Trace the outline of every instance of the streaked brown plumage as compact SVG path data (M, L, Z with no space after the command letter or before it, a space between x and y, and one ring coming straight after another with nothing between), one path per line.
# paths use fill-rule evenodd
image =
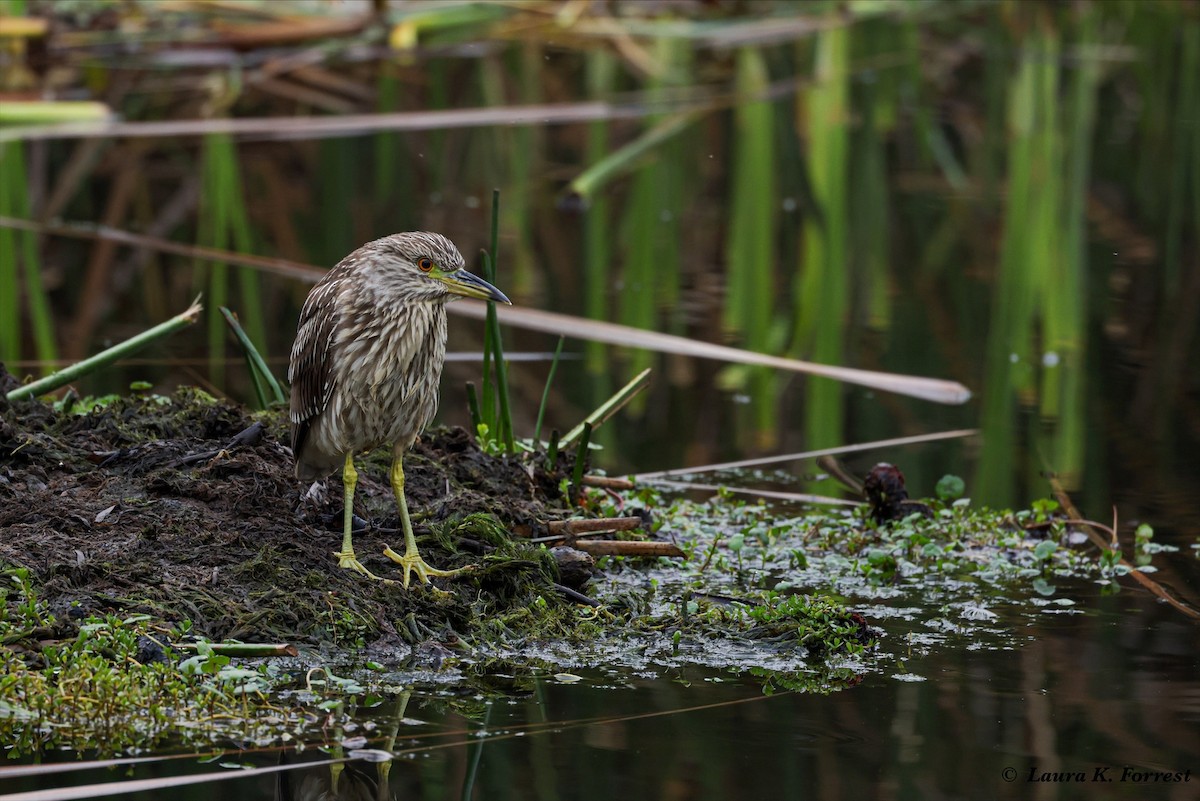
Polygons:
M402 558L386 547L385 553L403 566L405 587L413 571L425 582L429 576L454 573L430 568L417 553L403 491L402 456L436 413L447 335L446 303L458 295L509 303L503 293L465 270L462 255L448 239L430 231L394 234L366 244L337 264L311 291L302 309L290 361L292 444L298 479L320 480L342 466L345 500L343 549L337 554L340 564L371 578L378 578L358 562L351 543L352 501L357 477L352 456L386 443L393 446L392 482L406 539L406 553Z

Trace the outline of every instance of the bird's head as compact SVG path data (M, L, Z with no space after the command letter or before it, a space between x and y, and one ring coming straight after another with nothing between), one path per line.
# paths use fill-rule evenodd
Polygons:
M376 270L374 276L389 293L397 294L407 301L445 302L456 295L503 303L511 305L511 301L498 289L465 269L465 261L457 248L447 237L431 232L407 232L394 234L374 241L365 246L376 265L382 269Z

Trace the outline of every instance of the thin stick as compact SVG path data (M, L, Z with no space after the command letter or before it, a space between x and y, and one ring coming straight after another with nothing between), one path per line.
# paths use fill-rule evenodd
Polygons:
M621 346L736 363L758 365L808 374L939 403L957 405L970 400L971 392L958 382L814 363L781 356L776 356L603 321L576 317L559 313L518 307L506 307L497 311L502 323L527 329L557 334L567 331L575 338ZM456 303L447 308L452 313L477 319L484 314L478 304Z
M159 339L176 332L196 322L202 309L198 297L189 308L180 314L119 344L44 378L8 392L6 398L11 401L33 397L51 392L79 378L135 352Z
M583 340L734 363L759 365L824 377L857 385L945 404L962 404L971 398L971 392L959 382L820 364L735 348L583 317L512 306L496 311L506 325L554 334L571 331L573 336ZM0 227L37 231L44 234L94 240L113 240L132 246L207 260L247 266L309 283L317 283L327 270L297 262L253 256L212 248L192 246L108 227L76 223L42 224L36 221L0 215ZM487 304L466 301L450 304L447 308L450 313L475 319L485 318Z
M636 484L628 479L604 476L590 475L585 475L582 479L582 485L618 491L636 489Z
M835 455L970 436L977 434L979 429L963 429L923 435L889 439L857 444L775 456L682 468L636 474L632 476L636 481L676 475L710 472L799 460L829 455Z
M722 491L775 499L822 505L839 506L863 506L861 502L810 494L794 493L717 485L693 483L651 478L645 482L657 486L681 490L692 490L716 492Z
M1118 563L1128 568L1128 575L1153 594L1192 618L1200 618L1200 611L1174 598L1158 583L1142 572L1138 570L1122 557ZM1089 526L1085 531L1091 540L1103 550L1118 550L1100 536L1082 516L1071 500L1065 489L1055 475L1049 473L1048 478L1055 495L1064 511L1076 521L1085 523ZM1108 530L1115 542L1116 521L1113 528ZM1101 525L1099 530L1106 530Z
M579 519L575 518L565 520L548 522L546 528L549 533L568 537L573 535L603 530L614 531L626 531L640 529L644 524L642 517L632 516L629 517Z
M686 554L674 543L659 542L610 540L578 540L571 546L594 556L614 555L648 557L682 557Z
M221 642L219 643L206 643L215 654L244 657L298 656L298 650L294 645L283 643L243 643L233 642L227 643ZM195 651L199 647L194 643L183 643L170 646L176 650Z

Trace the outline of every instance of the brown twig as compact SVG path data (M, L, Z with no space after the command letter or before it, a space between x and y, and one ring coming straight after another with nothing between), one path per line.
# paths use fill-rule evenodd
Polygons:
M1106 525L1094 521L1077 518L1061 518L1028 524L1022 527L1028 531L1038 530L1051 527L1057 524L1087 526L1108 533L1116 544L1117 539L1115 530ZM1091 537L1094 543L1103 548L1107 549L1111 546L1106 545L1096 537Z
M685 556L684 552L677 546L672 543L660 542L603 540L581 540L574 543L573 547L595 556L615 555L649 557L680 557Z
M1116 511L1114 506L1114 525L1110 528L1085 520L1074 505L1069 496L1055 475L1049 474L1048 478L1055 496L1061 506L1071 517L1070 521L1089 526L1085 530L1089 537L1101 549L1119 552L1119 543L1116 536L1117 524L1115 517ZM1178 600L1171 595L1159 584L1122 557L1118 562L1128 569L1128 575L1153 594L1190 617L1200 620L1200 611ZM1111 535L1111 542L1106 542L1095 530L1105 531Z
M549 534L569 538L576 535L601 531L631 531L642 527L645 523L640 516L626 517L585 519L574 518L566 520L549 522L546 527Z
M585 475L582 479L581 483L586 486L602 488L612 490L630 490L636 487L635 483L627 479L621 478L592 475Z

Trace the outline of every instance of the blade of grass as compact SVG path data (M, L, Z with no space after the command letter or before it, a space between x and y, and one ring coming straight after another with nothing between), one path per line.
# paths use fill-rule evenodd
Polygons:
M646 368L589 415L582 422L561 439L561 446L567 447L584 432L585 427L593 428L598 427L606 421L648 386L651 369Z
M571 485L571 495L572 501L576 500L582 488L582 483L589 443L593 432L593 426L591 422L585 421L582 425L574 464Z
M507 376L507 365L504 358L502 340L494 302L488 302L486 330L485 336L490 341L491 349L485 347L485 353L490 350L494 362L496 378L495 386L499 409L498 430L498 439L505 443L507 451L511 453L515 451L515 446L509 399ZM490 257L485 261L486 279L495 285L497 268L499 219L499 189L494 189L492 200L491 241Z
M1033 246L1038 225L1036 216L1044 213L1038 176L1050 174L1039 153L1038 125L1043 110L1038 107L1038 89L1041 79L1042 34L1039 30L1026 37L1020 61L1010 79L1008 90L1007 127L1009 132L1008 179L999 267L995 277L986 362L986 377L981 419L985 442L975 484L995 504L1010 504L1016 500L1017 452L1013 445L1017 440L1015 404L1022 387L1030 388L1033 379L1031 329L1036 304L1037 278L1030 272L1043 266Z
M39 361L53 361L58 354L53 321L43 283L36 236L31 232L20 234L9 231L0 238L0 292L4 297L0 305L0 360L14 361L20 358L21 298L25 299L34 340L34 352ZM31 217L28 180L24 164L24 143L17 142L0 145L0 213Z
M661 144L675 137L703 116L703 111L691 110L672 115L647 130L638 137L590 166L567 186L562 201L573 208L583 209L588 207L598 191L609 183L632 169L638 159Z
M493 351L492 342L493 329L491 323L491 318L494 313L490 307L485 317L484 336L482 355L482 387L481 391L482 409L481 421L492 432L496 432L496 420L497 410L496 387L493 377L492 356ZM482 273L485 279L490 281L494 273L491 264L490 255L484 250L481 254Z
M8 392L6 396L10 401L33 397L51 392L83 376L109 365L157 340L165 337L195 323L202 309L198 299L188 309L176 316L115 346L44 378Z
M482 422L480 411L478 396L474 382L467 382L466 386L468 409L472 434L477 436Z
M515 452L515 445L507 387L507 363L504 357L502 341L500 335L498 323L496 322L492 339L493 351L493 359L496 370L496 381L500 430L497 437L505 443L506 450L510 453Z
M770 349L775 307L778 197L778 158L775 143L775 104L764 97L769 86L769 73L763 51L745 46L737 51L735 88L742 102L734 109L733 175L728 239L726 245L727 276L729 291L724 320L727 329L740 332L749 348L762 351ZM759 447L771 447L777 433L776 377L766 369L749 370L751 406Z
M560 437L558 429L552 429L547 451L547 461L548 469L552 471L556 466L559 451Z
M264 386L269 389L274 402L278 404L286 403L287 398L280 383L274 376L267 363L241 325L236 315L226 307L221 307L221 312L226 322L238 340L245 353L256 387ZM264 408L268 405L266 396L261 399Z
M798 312L793 344L794 352L810 353L820 362L835 363L842 360L849 299L847 268L847 216L846 191L848 174L849 80L850 30L840 29L819 31L815 45L815 84L805 93L803 126L808 144L806 168L819 214L809 216L804 225L803 264L795 301ZM843 407L840 388L825 381L808 382L804 412L807 443L814 445L834 444L842 440Z
M551 387L557 368L565 340L565 336L560 336L549 371L539 407L533 437L535 444L540 438L540 433L549 396Z

